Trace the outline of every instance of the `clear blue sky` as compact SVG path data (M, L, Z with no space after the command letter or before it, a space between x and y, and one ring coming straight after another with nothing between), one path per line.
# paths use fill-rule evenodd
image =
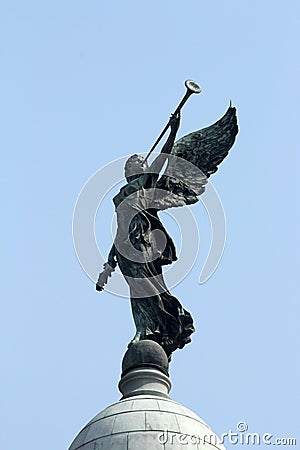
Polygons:
M173 292L193 314L197 329L191 345L175 353L171 367L172 397L196 412L219 434L235 428L237 422L244 420L253 432L268 432L277 437L297 437L299 416L299 250L299 5L296 1L182 1L122 2L76 1L2 1L0 16L1 92L0 108L2 165L2 235L1 416L0 448L4 450L42 450L65 449L88 420L120 397L117 387L120 373L120 360L134 331L128 300L105 293L98 294L78 263L72 244L72 215L77 196L87 179L101 166L130 153L148 151L184 91L183 81L190 77L201 84L204 92L192 98L184 108L179 136L212 123L224 113L230 100L237 106L240 130L234 149L212 180L221 197L227 220L227 244L221 263L213 277L204 285L198 285L198 276L206 256L210 237L208 217L200 203L193 208L201 235L200 253L193 270ZM107 251L111 243L110 230L100 219L97 239Z

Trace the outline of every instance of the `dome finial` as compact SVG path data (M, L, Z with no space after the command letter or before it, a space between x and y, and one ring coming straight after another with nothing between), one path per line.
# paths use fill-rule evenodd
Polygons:
M162 347L157 343L151 340L143 340L130 346L124 356L122 363L122 375L119 384L119 390L123 395L123 399L134 396L141 395L153 395L165 398L169 398L168 394L171 388L171 382L168 375L168 359L166 354Z

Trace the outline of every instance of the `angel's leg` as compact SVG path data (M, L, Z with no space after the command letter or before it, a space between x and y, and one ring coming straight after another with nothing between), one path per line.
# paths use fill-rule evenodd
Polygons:
M141 332L136 331L136 333L132 340L129 342L128 347L128 348L134 344L140 341L141 339Z

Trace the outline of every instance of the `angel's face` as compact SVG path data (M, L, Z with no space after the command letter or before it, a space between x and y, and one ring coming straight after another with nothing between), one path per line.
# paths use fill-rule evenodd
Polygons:
M139 177L148 168L148 164L147 163L142 156L138 155L133 155L126 161L125 168L125 176L128 181L129 178L132 179Z

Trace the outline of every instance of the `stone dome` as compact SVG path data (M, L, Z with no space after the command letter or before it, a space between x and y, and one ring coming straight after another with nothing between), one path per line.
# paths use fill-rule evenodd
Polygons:
M120 401L109 406L93 418L81 431L70 446L69 450L174 450L226 450L218 438L205 422L194 413L185 407L169 398L168 394L171 388L171 384L168 374L168 361L163 349L156 342L145 340L131 346L123 358L122 373L119 388L123 396Z
M190 410L170 399L163 398L153 395L138 395L120 401L106 408L91 420L76 437L69 450L107 450L111 449L122 450L207 450L226 450L218 438L205 422Z

